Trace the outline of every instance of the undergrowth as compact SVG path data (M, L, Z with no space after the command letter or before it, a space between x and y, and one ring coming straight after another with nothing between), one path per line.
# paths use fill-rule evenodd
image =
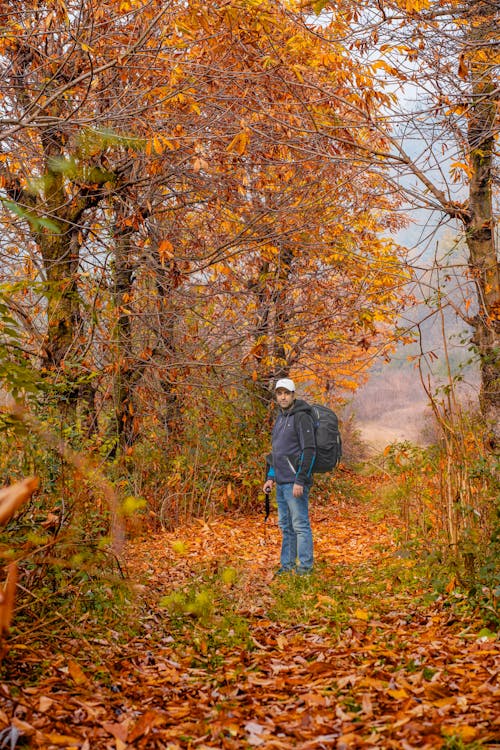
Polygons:
M460 461L461 479L461 494L449 495L449 473L455 471L443 444L423 448L407 443L390 445L383 455L369 465L379 467L379 477L384 477L384 481L376 490L376 502L372 505L371 518L377 521L396 515L401 523L394 529L394 537L398 547L397 556L418 567L429 596L448 598L450 607L467 616L480 618L488 629L498 630L500 623L499 603L500 597L500 491L498 458L491 455L473 453L477 443L471 439L468 444L469 451L454 461Z

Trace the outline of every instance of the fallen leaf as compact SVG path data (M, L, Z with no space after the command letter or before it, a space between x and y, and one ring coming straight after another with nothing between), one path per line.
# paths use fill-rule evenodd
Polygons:
M148 710L143 714L131 729L127 739L129 743L132 743L140 737L148 733L154 727L160 726L166 723L166 717L158 712L152 710Z
M41 696L39 699L39 705L38 710L42 713L46 712L47 711L53 706L54 702L53 700L45 696Z
M12 725L17 729L28 736L32 735L35 731L35 727L28 723L16 717L12 717Z
M456 703L456 699L454 696L450 696L452 697L443 698L436 700L432 702L432 705L439 708L445 707Z
M368 621L369 617L368 611L360 609L356 609L353 614L353 618L364 621Z
M389 689L391 690L387 690L387 694L391 696L393 698L397 700L402 700L408 697L410 697L409 696L408 692L404 689Z
M460 738L464 742L472 742L476 738L477 734L477 730L476 728L466 724L460 725L452 725L442 726L441 731L447 736L455 736Z
M303 695L302 698L307 705L312 706L326 706L326 700L323 695L316 693L310 692Z
M69 674L72 679L76 685L82 685L88 682L88 678L87 677L78 663L72 660L68 660L68 668Z
M66 747L79 747L82 743L82 738L73 737L68 735L64 735L57 733L48 733L42 735L46 745L58 745Z
M365 693L362 697L362 709L363 713L367 716L372 716L373 714L373 705L369 694Z
M128 741L127 740L129 720L127 718L125 721L118 723L103 722L102 727L117 740L124 742Z
M248 732L254 734L260 734L264 732L265 731L265 727L253 721L249 721L244 725L244 729Z

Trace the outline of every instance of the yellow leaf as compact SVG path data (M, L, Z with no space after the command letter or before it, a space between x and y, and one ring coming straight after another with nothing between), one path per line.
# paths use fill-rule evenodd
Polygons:
M174 552L178 554L183 555L187 554L187 547L186 545L183 541L179 540L175 540L171 542L171 546Z
M121 509L122 513L126 516L131 516L137 511L142 509L146 507L146 502L145 498L133 496L127 496L124 500L122 504Z
M404 689L393 689L386 692L392 697L397 700L402 700L408 697L410 697L409 696L408 692Z
M225 150L229 151L227 152L236 153L242 156L245 152L250 139L249 135L246 131L242 131L235 136Z
M429 8L429 0L406 0L405 3L406 10L411 13L412 12L417 12L425 8Z
M365 621L368 621L369 617L369 615L367 611L359 609L357 609L353 614L353 616L357 619Z
M224 569L221 574L221 578L224 584L231 586L233 585L237 578L237 571L233 568L229 568Z
M375 71L376 70L381 68L387 71L388 71L392 68L383 60L379 60L372 63L372 67Z
M164 148L162 141L159 136L154 136L153 141L153 146L155 153L159 154L163 154Z

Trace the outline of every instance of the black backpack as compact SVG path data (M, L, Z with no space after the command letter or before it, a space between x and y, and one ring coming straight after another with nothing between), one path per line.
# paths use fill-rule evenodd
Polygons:
M316 457L313 469L313 473L326 473L336 468L340 461L342 454L342 443L337 415L328 407L323 405L316 404L311 406L315 430L316 444Z

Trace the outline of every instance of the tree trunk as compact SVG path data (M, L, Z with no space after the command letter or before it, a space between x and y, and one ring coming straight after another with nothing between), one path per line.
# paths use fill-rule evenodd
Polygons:
M134 429L134 415L133 394L135 385L138 378L138 371L134 364L131 315L128 307L131 302L134 268L131 257L131 241L132 229L120 229L115 226L114 288L114 302L116 317L113 336L115 348L116 364L114 386L114 404L116 431L120 447L127 447L133 444L135 438Z
M274 353L275 370L273 374L275 379L289 376L291 361L286 349L290 333L288 328L290 320L293 316L291 308L293 302L289 294L289 281L294 255L292 247L286 245L280 249L279 264L276 280L277 286L274 295L275 310Z
M81 303L78 287L79 247L77 227L68 208L63 175L55 172L48 166L45 175L44 196L38 196L35 205L40 215L47 215L58 230L43 228L37 231L36 236L43 261L46 277L47 327L42 358L42 368L54 377L53 381L57 389L57 400L63 413L69 421L75 418L80 389L78 378L82 375L75 366L81 347L82 324ZM50 165L50 157L62 153L56 136L52 134L42 139L47 164Z
M466 239L469 251L469 266L477 289L478 311L474 321L474 332L473 341L480 357L481 386L480 397L481 410L491 432L491 449L500 447L500 271L495 244L494 214L492 200L493 168L495 140L495 130L499 100L498 89L492 77L491 63L485 61L480 49L491 35L491 10L486 5L484 23L477 23L472 32L473 61L469 67L472 87L472 103L469 119L468 140L471 174L469 196L469 209L466 222Z
M158 298L158 307L159 323L157 349L167 366L160 377L160 385L165 402L163 414L163 425L168 435L175 435L177 441L182 433L182 413L177 386L178 376L174 364L177 354L176 333L176 325L182 313L176 308L177 304L174 300L175 278L158 260L156 271L156 287Z

